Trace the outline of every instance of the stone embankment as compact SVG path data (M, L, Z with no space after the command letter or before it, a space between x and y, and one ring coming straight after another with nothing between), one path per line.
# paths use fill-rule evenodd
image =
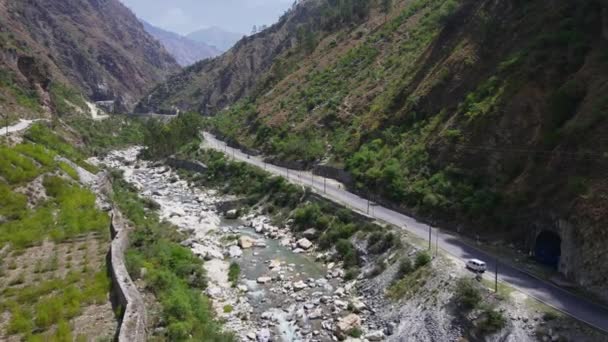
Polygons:
M113 284L114 297L118 304L124 311L122 321L119 328L118 337L118 342L142 342L146 341L146 311L143 298L128 273L125 261L124 255L129 243L127 226L120 212L114 209L112 212L111 226L112 240L109 256L109 267Z

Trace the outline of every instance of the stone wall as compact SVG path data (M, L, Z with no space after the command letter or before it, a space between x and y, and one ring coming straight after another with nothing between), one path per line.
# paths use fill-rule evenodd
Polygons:
M128 273L124 257L125 252L129 245L128 234L128 230L120 212L114 209L112 212L111 231L113 240L111 244L109 255L109 265L113 286L114 295L124 312L117 336L119 342L142 342L146 341L146 310L143 298Z

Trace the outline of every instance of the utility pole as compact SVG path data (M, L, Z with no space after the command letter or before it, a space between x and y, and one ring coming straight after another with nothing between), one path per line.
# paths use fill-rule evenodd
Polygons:
M323 180L324 184L324 193L326 193L326 179L324 176Z
M498 259L499 258L495 257L495 293L498 293Z
M370 201L371 200L367 199L367 212L368 216L370 212Z
M439 256L438 255L439 243L439 228L436 228L436 242L435 257Z
M429 224L429 251L432 251L432 228Z

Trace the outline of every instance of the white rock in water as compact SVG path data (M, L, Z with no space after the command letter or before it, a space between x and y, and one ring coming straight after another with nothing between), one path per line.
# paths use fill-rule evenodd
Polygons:
M259 225L255 227L255 232L259 234L263 233L264 231L264 227L263 225Z
M241 257L243 253L242 249L238 246L231 246L228 253L231 258L237 258Z
M313 245L312 242L305 238L303 238L297 241L298 248L299 247L303 249L306 250L310 249Z
M239 246L244 249L248 249L252 247L255 242L253 239L247 236L241 236L239 239Z
M279 268L281 265L281 261L275 259L270 262L269 267L271 269Z
M271 281L273 279L270 277L261 277L257 278L257 283L264 284L265 284Z
M379 330L378 330L367 333L364 337L364 339L366 339L370 341L380 341L384 340L384 335L383 331Z
M299 291L304 289L308 287L308 286L305 282L301 281L300 281L293 283L293 287L295 291Z
M292 251L295 254L300 254L304 252L304 250L300 248L297 248Z
M286 246L290 246L291 244L291 242L289 238L285 238L280 241L280 245L286 247Z
M242 292L248 292L248 287L245 285L239 285L237 286L238 290L240 290Z

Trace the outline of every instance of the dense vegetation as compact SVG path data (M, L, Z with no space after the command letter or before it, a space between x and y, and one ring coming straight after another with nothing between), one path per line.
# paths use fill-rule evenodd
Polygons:
M147 120L144 129L144 144L146 147L144 154L145 158L155 159L167 157L177 152L186 145L197 141L199 136L202 123L202 119L199 114L191 113L184 113L167 123L157 120Z
M82 140L82 148L88 155L100 155L108 152L112 150L134 145L142 145L144 140L144 122L136 118L132 118L125 116L114 115L110 119L99 121L95 121L88 118L83 118L78 116L68 117L64 119L72 129L77 132L80 140Z
M201 293L207 285L202 260L197 257L187 248L180 245L184 238L173 226L160 222L153 204L139 198L136 191L122 179L122 174L113 174L114 201L137 229L129 235L131 244L126 255L128 271L136 279L141 278L146 282L146 287L156 298L162 308L162 315L158 319L167 330L161 337L173 341L199 340L204 341L234 341L233 335L221 332L221 325L215 321L212 307L208 298ZM140 273L145 268L145 274Z

